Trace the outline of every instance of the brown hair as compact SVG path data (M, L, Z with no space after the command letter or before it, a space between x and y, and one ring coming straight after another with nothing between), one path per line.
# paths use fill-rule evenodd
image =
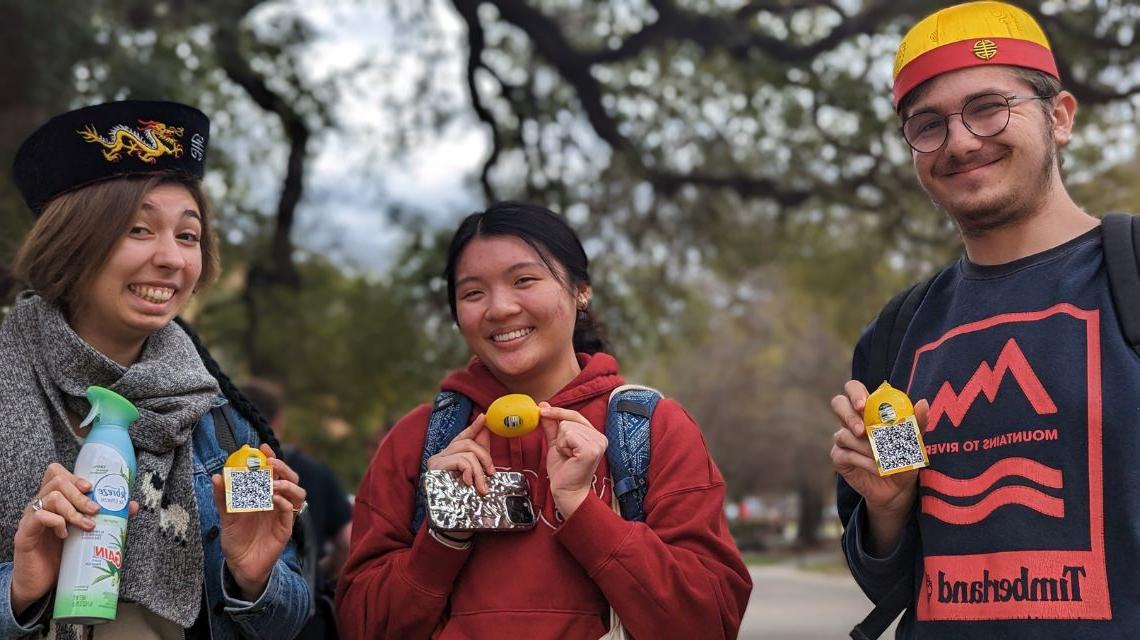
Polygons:
M1011 66L1010 70L1016 78L1029 85L1035 95L1053 97L1059 94L1064 88L1060 80L1042 71L1021 67ZM905 120L904 115L914 104L919 99L926 94L932 84L933 77L920 84L905 95L899 102L896 108L896 113ZM1052 104L1041 100L1041 109L1052 124Z
M142 177L127 177L102 181L61 194L50 201L22 243L13 263L13 272L47 301L66 306L73 301L76 293L86 287L107 261L114 246L129 228L147 193L162 184L179 184L186 188L198 206L202 225L200 244L202 255L202 271L196 289L208 287L216 278L220 269L217 238L212 225L213 214L199 180L174 174L159 174Z

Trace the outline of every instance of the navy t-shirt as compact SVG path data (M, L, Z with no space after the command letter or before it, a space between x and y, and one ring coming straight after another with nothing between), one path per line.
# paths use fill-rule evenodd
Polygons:
M844 546L855 577L870 595L877 598L899 578L909 576L916 586L916 601L900 625L898 638L1140 638L1140 358L1124 341L1113 305L1104 264L1099 227L1053 249L1003 265L983 266L961 259L937 275L907 331L890 377L892 385L907 391L912 400L927 399L932 409L923 435L931 465L920 473L916 526L909 527L897 552L886 559L868 558L859 542L866 518L860 505L849 524ZM862 379L873 326L856 347L852 376Z

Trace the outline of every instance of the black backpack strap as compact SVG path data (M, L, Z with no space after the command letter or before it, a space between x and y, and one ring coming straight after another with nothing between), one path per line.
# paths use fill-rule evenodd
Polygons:
M908 579L904 579L897 582L868 615L857 625L852 629L849 635L853 640L873 640L879 638L900 613L910 605L914 595L914 583Z
M888 380L897 360L903 339L917 310L937 275L914 285L893 297L879 314L871 339L866 377L863 381L870 390L884 382ZM914 600L914 583L909 577L898 581L874 607L864 620L851 630L850 637L856 640L869 640L880 637L887 628ZM855 492L840 479L839 491Z
M450 391L441 391L434 400L426 431L420 466L420 477L426 472L428 459L443 450L459 432L466 428L472 408L472 401L462 394ZM421 484L417 482L415 505L412 520L410 524L412 533L415 534L426 517L426 498Z
M1103 221L1103 241L1106 265L1113 301L1125 339L1137 354L1140 355L1140 223L1135 216L1120 214L1107 214Z
M890 374L898 357L902 342L911 321L934 280L934 276L913 285L893 297L881 311L876 321L868 355L868 365L865 385L872 390L882 382L889 380Z
M214 425L215 436L220 448L228 454L235 452L238 448L232 424L226 410L230 406L228 404L216 407L213 407L210 411Z

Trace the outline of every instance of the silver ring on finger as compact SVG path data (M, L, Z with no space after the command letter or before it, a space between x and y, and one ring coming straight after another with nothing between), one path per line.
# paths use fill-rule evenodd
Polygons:
M30 507L33 513L43 510L43 505L42 498L36 496L29 504Z
M298 516L304 513L308 507L308 503L306 499L299 508L292 509L293 513Z

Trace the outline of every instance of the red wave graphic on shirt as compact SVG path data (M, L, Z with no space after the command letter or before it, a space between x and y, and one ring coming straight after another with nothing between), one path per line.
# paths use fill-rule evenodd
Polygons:
M1057 413L1057 408L1015 340L1011 337L1004 346L993 368L983 361L959 394L955 392L949 381L944 382L931 404L929 417L924 432L933 431L943 416L949 417L952 425L958 427L981 393L992 403L1007 373L1011 374L1038 415Z
M941 521L956 525L966 525L978 523L1003 506L1020 505L1045 515L1060 518L1064 518L1064 500L1029 486L1013 485L998 488L971 505L954 505L936 496L923 496L921 502L923 512ZM1012 477L1023 477L1043 486L1058 489L1063 488L1063 479L1061 471L1027 458L1015 457L1001 460L977 476L959 479L929 469L922 472L920 479L922 486L945 495L966 498L979 496L987 491L1000 480Z
M1064 502L1059 498L1051 496L1031 487L1019 486L1007 486L996 490L974 505L966 506L953 505L936 497L926 495L922 499L922 509L924 513L949 524L958 525L966 525L975 524L985 519L1001 506L1020 505L1049 516L1060 518L1064 518Z
M1001 479L1019 476L1050 488L1059 489L1063 487L1063 481L1061 471L1030 459L1022 457L1014 457L1001 460L974 478L960 479L929 469L920 474L920 482L922 486L942 494L957 497L967 497L981 495Z

